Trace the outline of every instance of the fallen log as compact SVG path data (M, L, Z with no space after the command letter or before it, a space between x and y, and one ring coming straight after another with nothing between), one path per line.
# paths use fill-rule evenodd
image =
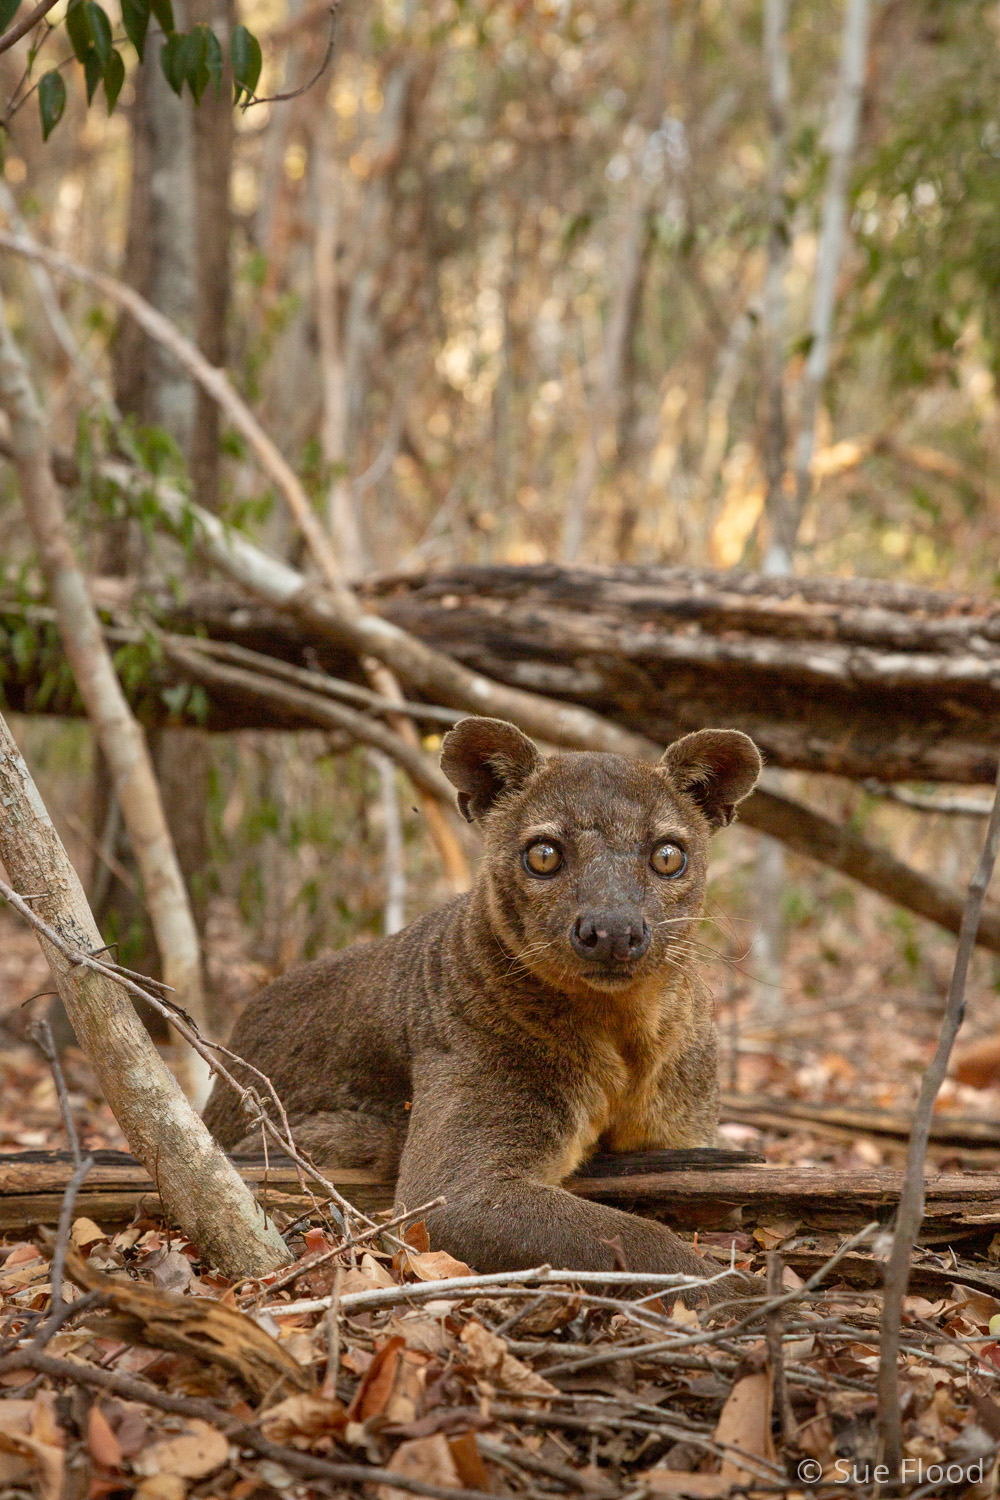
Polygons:
M749 1164L712 1169L699 1168L634 1175L568 1178L564 1186L581 1196L664 1219L680 1229L746 1228L772 1220L798 1219L812 1230L854 1231L875 1217L889 1222L899 1197L903 1173L891 1168L856 1170ZM1000 1229L1000 1173L946 1173L927 1179L923 1242L938 1243ZM73 1165L59 1153L28 1153L34 1160L0 1157L0 1232L7 1233L57 1221L62 1194ZM77 1211L107 1227L129 1221L137 1207L157 1211L155 1185L139 1165L101 1153L77 1199ZM292 1165L253 1163L238 1164L241 1174L271 1211L281 1207L294 1216L309 1210L312 1199L302 1193ZM328 1174L335 1187L367 1213L386 1210L393 1204L394 1184L365 1171L329 1168Z
M707 723L740 728L757 740L772 765L882 781L991 782L996 777L995 720L1000 704L1000 607L988 599L866 580L777 578L709 570L636 568L585 569L544 566L473 567L368 581L360 591L368 607L469 668L508 685L580 705L661 743ZM167 590L140 599L119 581L97 581L96 593L124 619L139 602L163 628L193 631L360 682L364 676L352 653L302 619L269 607L230 585L195 583L180 603ZM0 628L8 637L2 683L11 707L31 711L66 711L66 684L60 680L58 657L26 631L24 605L13 599L0 608ZM298 727L295 714L232 689L210 691L202 701L208 727ZM166 668L136 685L137 711L160 721L172 711L162 694L184 676Z
M276 712L283 728L320 727L330 736L331 748L347 748L356 741L384 746L432 795L451 796L436 767L423 763L418 750L399 745L377 720L348 707L340 699L376 706L384 701L347 678L336 678L225 640L198 645L188 636L160 633L160 653L143 686L154 707L170 706L176 717L176 693L189 694L192 681L171 685L171 676L192 679L197 688L210 687L214 696L201 695L211 707L198 714L204 728L237 727L226 715L225 704L235 692L237 704L256 704L267 727L276 727L267 716ZM955 933L959 932L963 902L956 892L868 842L847 827L762 784L740 806L740 817L746 824L781 841L804 856L828 865L907 909ZM986 902L975 941L981 946L1000 953L1000 905ZM426 705L427 728L436 729L462 715L435 705ZM73 712L75 704L71 682L64 697L47 688L46 705L56 711ZM134 644L136 633L133 627L106 626L110 638ZM30 618L43 627L49 624L45 607L34 606ZM419 706L409 704L418 723L423 718ZM31 712L32 698L21 701L22 710ZM8 670L7 696L15 698ZM162 721L147 711L146 722ZM137 680L134 671L130 676L134 692ZM218 720L221 695L223 720Z
M851 1135L883 1136L906 1141L913 1125L909 1114L898 1111L839 1104L824 1104L776 1097L723 1094L721 1104L721 1118L726 1121L751 1125L764 1129L820 1126ZM943 1114L933 1116L929 1139L939 1146L1000 1148L1000 1120Z

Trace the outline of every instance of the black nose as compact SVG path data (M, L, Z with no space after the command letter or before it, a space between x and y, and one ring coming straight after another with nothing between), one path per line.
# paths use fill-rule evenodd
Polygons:
M651 935L649 927L641 915L609 911L590 911L578 917L571 930L571 941L576 952L584 958L597 961L634 962L643 956L648 949Z

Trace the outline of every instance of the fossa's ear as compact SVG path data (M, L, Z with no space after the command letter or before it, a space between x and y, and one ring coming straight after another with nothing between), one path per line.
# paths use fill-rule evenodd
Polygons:
M689 734L668 747L660 763L675 789L698 804L714 828L726 826L733 821L737 804L751 792L762 770L762 757L752 740L741 731L708 729Z
M529 739L511 723L491 718L471 717L461 721L444 738L441 756L442 770L458 791L458 806L469 822L482 818L504 793L519 789L543 763L543 758Z

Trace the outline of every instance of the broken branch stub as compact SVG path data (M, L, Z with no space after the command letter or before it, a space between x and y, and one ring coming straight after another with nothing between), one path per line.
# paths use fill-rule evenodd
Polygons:
M105 1096L132 1149L156 1183L165 1208L213 1264L230 1277L257 1277L292 1260L283 1240L182 1093L144 1029L125 990L107 976L70 962L52 943L39 939L78 1039L90 1061ZM32 906L71 946L87 954L101 949L102 940L78 878L7 725L0 716L0 856L14 885L32 898Z

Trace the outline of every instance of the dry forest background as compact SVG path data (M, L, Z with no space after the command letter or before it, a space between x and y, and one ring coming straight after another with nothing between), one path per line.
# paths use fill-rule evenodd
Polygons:
M179 26L253 30L264 60L253 98L231 108L231 84L176 96L160 72L155 16L143 64L131 53L113 114L70 56L60 10L0 57L0 283L7 336L0 360L0 689L4 712L119 962L144 973L167 974L147 876L115 788L113 745L92 732L52 614L54 565L28 498L30 421L11 395L13 370L28 371L50 460L40 483L58 497L127 700L145 731L201 949L204 1029L221 1038L253 989L304 958L397 928L460 889L477 841L436 799L434 752L463 695L388 661L425 714L368 717L398 686L357 638L275 603L289 568L323 586L355 585L367 606L498 682L581 705L653 739L712 721L749 728L768 752L767 792L828 819L801 824L774 802L718 836L703 944L706 973L718 1003L726 1095L910 1112L943 1014L961 902L981 846L997 754L994 593L1000 572L1000 9L984 0L700 0L240 0L174 0ZM53 985L33 934L6 906L0 913L0 1152L63 1145L55 1086L28 1035ZM802 1118L790 1125L732 1099L723 1136L779 1162L858 1170L901 1164L904 1139ZM962 1046L1000 1032L1000 915L991 906L971 967ZM84 1058L69 1049L70 1096L85 1148L126 1144ZM1000 1095L996 1062L947 1079L938 1111L996 1122ZM66 112L44 141L27 48L51 24L45 55L66 79ZM256 594L216 562L245 539L269 556ZM546 1444L532 1483L574 1489L556 1470L579 1459ZM170 322L155 338L130 316L129 287ZM187 502L222 521L214 563ZM348 680L355 697L322 697L324 671ZM931 1153L937 1167L970 1163L946 1142ZM114 1473L129 1472L120 1414ZM198 375L175 331L205 356ZM221 366L236 397L211 384Z

